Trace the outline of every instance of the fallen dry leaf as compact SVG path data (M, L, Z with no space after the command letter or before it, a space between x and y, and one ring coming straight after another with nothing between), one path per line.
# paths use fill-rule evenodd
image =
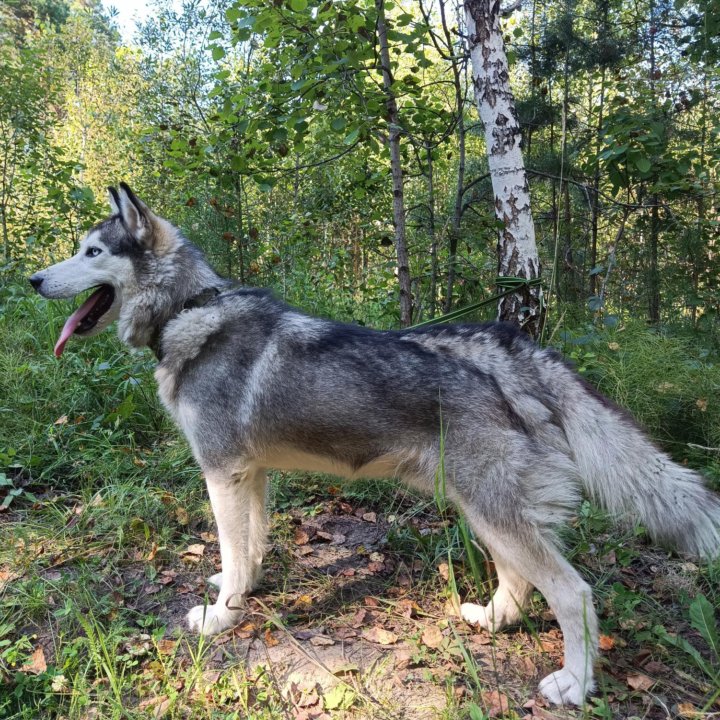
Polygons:
M204 554L205 548L205 544L192 544L184 551L179 555L183 561L195 564L200 562L201 558Z
M330 646L335 644L335 641L331 638L326 636L320 635L313 635L309 640L312 645L317 647L324 646Z
M431 648L437 648L442 644L444 637L441 630L435 625L428 625L422 633L422 642L427 646Z
M294 541L296 545L303 545L307 544L310 540L311 534L306 528L302 527L297 527L294 531Z
M189 522L189 515L187 510L183 506L179 506L175 508L175 514L177 521L180 525L187 525Z
M279 644L279 640L273 635L272 631L268 628L265 632L264 637L265 644L269 647L273 647Z
M511 702L506 695L496 690L487 692L483 692L482 697L488 717L493 718L500 717L508 712L510 708Z
M599 635L599 648L604 651L612 650L615 646L615 640L613 637L606 635Z
M163 695L145 700L138 704L138 710L151 710L151 717L158 720L166 714L170 707L171 702L167 695Z
M699 720L708 716L704 713L696 708L690 703L679 703L677 707L678 716L690 720Z
M35 649L28 662L20 668L21 672L37 675L47 671L47 666L44 654L43 648L40 646Z
M447 582L449 579L449 567L447 563L444 562L438 565L438 571L443 580Z
M406 598L398 601L396 606L400 615L409 619L415 616L421 609L414 600Z
M355 614L351 622L351 627L355 628L359 628L366 621L368 613L366 609L359 609Z
M205 670L202 674L203 682L207 685L212 685L216 683L219 679L222 673L218 670Z
M362 519L367 522L372 523L376 523L377 521L377 516L375 512L367 512L362 515Z
M644 691L648 690L653 686L655 681L646 675L640 673L628 675L626 679L628 687L637 691Z
M159 548L157 543L153 541L150 551L146 557L146 561L152 561L156 556Z
M177 572L171 569L167 569L162 571L159 578L157 579L160 584L167 585L172 583L177 576Z
M358 635L357 631L351 628L342 627L336 630L335 633L336 638L340 640L345 640L356 637Z
M608 343L608 348L611 350L616 351L620 349L620 345L616 342L612 342Z
M202 540L208 543L212 543L217 541L217 535L212 532L203 531L199 534Z
M707 409L708 403L707 399L701 398L696 401L696 405L701 412L705 412Z
M315 706L319 704L320 698L315 688L310 692L306 692L302 693L298 700L296 700L297 706L301 708L306 708Z
M16 574L8 570L0 570L0 589L4 588L4 585L15 579L17 576Z
M313 604L313 599L309 594L304 594L298 597L294 605L294 610L301 609L305 609L310 608Z
M396 643L399 639L396 634L383 628L378 626L373 627L363 631L362 636L365 639L383 645L391 645Z
M165 638L158 641L157 644L158 650L160 654L171 654L174 650L177 644L177 640L165 639Z

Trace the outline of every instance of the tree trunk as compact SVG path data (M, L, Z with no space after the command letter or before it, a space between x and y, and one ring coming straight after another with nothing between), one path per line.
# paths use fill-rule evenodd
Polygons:
M0 204L0 216L2 228L2 232L4 251L4 256L6 264L10 262L12 258L7 221L5 206Z
M443 29L452 70L456 109L457 115L458 162L454 206L449 239L449 254L447 284L443 312L448 313L452 308L452 298L456 273L456 260L463 210L463 202L465 178L466 150L464 116L465 101L461 71L461 65L457 58L460 53L454 53L452 36L446 20L445 9L445 4L442 0L439 4Z
M660 319L660 281L658 263L659 221L658 194L651 196L652 207L651 212L650 235L649 262L648 291L649 302L648 308L649 322L656 325Z
M427 168L428 215L428 234L430 241L430 250L431 262L429 315L430 319L435 317L437 298L438 249L436 236L435 217L434 176L434 168L432 156L432 150L429 140L426 144Z
M591 270L596 267L598 262L597 255L599 214L599 200L601 173L600 154L602 147L602 140L606 70L604 65L601 70L601 77L600 96L598 106L598 122L596 126L594 171L591 198L591 232L590 265ZM591 273L589 280L590 295L595 296L597 292L597 273Z
M409 326L412 321L412 299L409 264L406 242L403 185L403 175L400 148L400 132L399 115L396 99L392 89L393 79L390 58L384 7L384 0L375 0L377 15L377 31L383 80L389 124L389 142L393 195L393 221L395 232L395 242L398 278L400 289L400 323L403 328Z
M530 203L529 190L520 145L521 135L513 98L509 85L508 64L499 20L500 0L464 0L471 58L473 82L478 110L484 126L488 160L495 199L496 214L503 226L499 234L498 251L498 272L500 276L518 277L530 281L539 278L540 268ZM540 334L543 318L541 287L524 285L516 291L502 297L498 305L498 318L519 325L535 338Z
M651 196L651 211L648 283L648 318L650 323L657 324L660 319L660 281L658 263L659 225L659 197L656 193ZM650 8L650 70L649 81L651 97L654 106L657 102L655 83L656 64L655 51L655 5L653 1Z

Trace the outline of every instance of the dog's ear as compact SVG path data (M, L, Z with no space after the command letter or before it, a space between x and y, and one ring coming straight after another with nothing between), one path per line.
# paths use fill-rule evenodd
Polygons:
M113 215L119 215L121 211L120 210L120 197L117 190L112 187L108 187L108 198L110 207Z
M142 244L146 244L150 238L151 232L151 214L148 207L141 201L136 196L127 184L121 182L119 192L116 201L121 219L126 228L133 238Z

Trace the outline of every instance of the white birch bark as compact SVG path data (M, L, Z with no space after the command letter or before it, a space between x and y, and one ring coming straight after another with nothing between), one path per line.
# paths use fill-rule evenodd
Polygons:
M495 200L496 216L502 223L498 241L498 275L531 279L539 278L540 268L530 202L529 190L521 149L521 134L509 81L508 65L500 23L500 0L465 0L464 4L476 102L481 120L484 126L488 160ZM498 318L518 324L533 336L539 335L542 320L540 287L523 286L519 290L500 299L498 305Z

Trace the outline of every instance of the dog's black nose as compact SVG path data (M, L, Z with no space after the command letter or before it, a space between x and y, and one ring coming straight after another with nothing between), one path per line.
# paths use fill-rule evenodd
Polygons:
M43 277L39 274L35 274L29 278L29 281L35 290L39 289L43 281Z

